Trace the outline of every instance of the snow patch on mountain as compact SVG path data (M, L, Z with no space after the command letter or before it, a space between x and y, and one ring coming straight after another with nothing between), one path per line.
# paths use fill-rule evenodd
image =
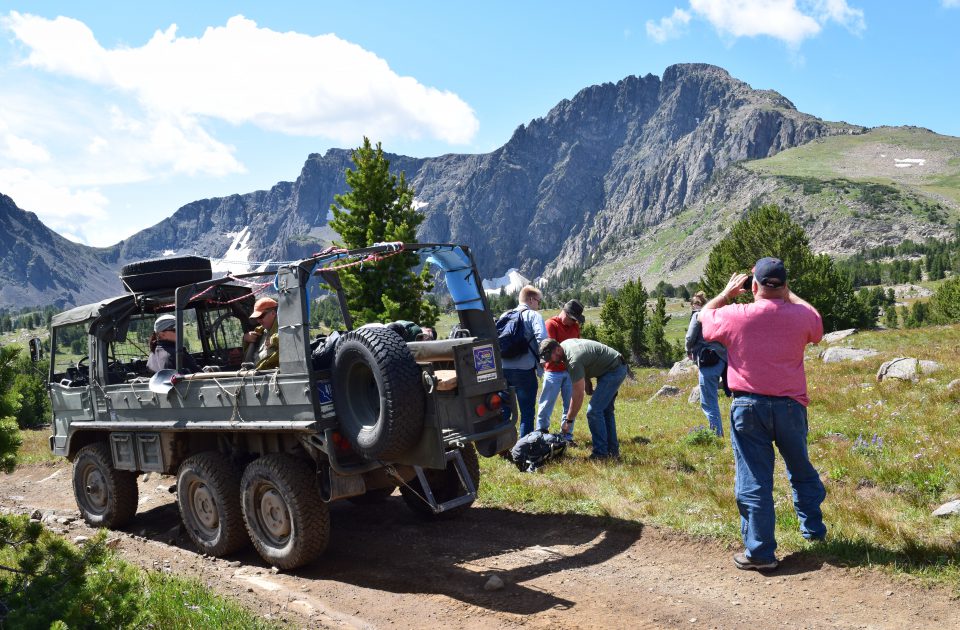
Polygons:
M492 279L482 279L482 285L484 292L488 295L498 295L502 288L506 294L515 294L519 292L521 288L529 283L528 279L520 274L516 268L510 268L504 276Z
M211 259L211 266L214 273L236 272L238 273L247 271L250 267L249 262L252 249L250 245L251 233L249 227L244 227L240 232L228 232L224 235L233 239L225 254L220 258L215 258Z

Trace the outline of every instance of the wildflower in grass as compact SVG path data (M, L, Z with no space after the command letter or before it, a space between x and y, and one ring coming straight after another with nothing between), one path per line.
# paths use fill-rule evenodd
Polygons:
M877 455L882 453L884 442L882 437L875 433L870 439L865 439L860 433L851 448L852 452L868 455Z

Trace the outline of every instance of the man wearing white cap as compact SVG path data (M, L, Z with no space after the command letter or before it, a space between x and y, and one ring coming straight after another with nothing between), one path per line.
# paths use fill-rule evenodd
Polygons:
M154 373L166 369L176 369L176 341L177 337L176 324L176 317L172 314L164 314L156 319L154 325L154 333L151 337L150 342L151 354L147 362L147 367ZM181 372L188 373L196 372L200 369L193 357L188 352L181 352Z

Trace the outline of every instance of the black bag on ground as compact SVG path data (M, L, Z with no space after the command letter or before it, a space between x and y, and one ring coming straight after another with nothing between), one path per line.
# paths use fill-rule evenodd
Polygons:
M546 462L550 460L561 456L565 451L567 443L558 435L536 431L532 431L520 439L513 447L510 452L512 460L521 472L534 472Z

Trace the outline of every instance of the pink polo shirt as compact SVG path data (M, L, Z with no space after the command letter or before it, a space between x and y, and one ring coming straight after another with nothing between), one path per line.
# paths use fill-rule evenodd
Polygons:
M728 349L728 382L730 389L764 395L790 397L807 407L809 403L803 362L805 345L819 342L823 335L822 319L816 310L807 306L789 303L779 299L761 299L749 304L735 304L716 309L701 311L699 316L704 340L719 341Z

